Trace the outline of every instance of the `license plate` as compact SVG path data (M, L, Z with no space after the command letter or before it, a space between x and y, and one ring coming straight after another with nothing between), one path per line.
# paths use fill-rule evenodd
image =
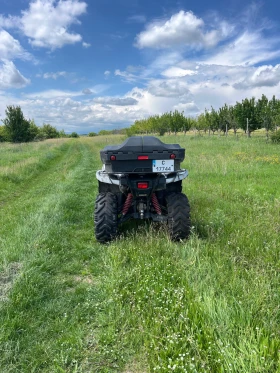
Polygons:
M153 163L153 172L173 172L174 170L174 160L153 160L152 165Z

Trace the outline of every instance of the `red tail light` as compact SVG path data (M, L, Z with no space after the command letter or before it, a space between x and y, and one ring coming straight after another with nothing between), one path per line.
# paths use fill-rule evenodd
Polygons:
M111 161L115 161L116 160L116 156L115 155L111 155L110 158Z
M138 189L148 189L149 183L147 182L138 182L137 185Z
M176 155L175 154L171 154L170 157L171 159L175 159L176 157Z
M138 155L138 160L148 160L149 159L148 155L140 155L139 157Z

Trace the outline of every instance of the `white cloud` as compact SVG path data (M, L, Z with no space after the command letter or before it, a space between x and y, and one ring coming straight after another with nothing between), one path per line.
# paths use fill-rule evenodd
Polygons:
M128 65L124 71L118 70L120 69L115 70L115 76L120 76L123 80L132 83L141 80L145 81L157 75L166 69L173 65L177 64L181 62L183 58L181 53L175 52L171 52L169 53L161 53L154 59L150 65L146 66L134 66Z
M187 68L197 72L192 75L187 75L181 78L189 84L201 84L206 85L212 82L218 86L224 84L232 85L238 81L242 80L249 74L253 74L254 68L250 66L235 66L213 65L201 63L197 65L196 63L191 63L188 61L183 61L179 64L181 68L185 69Z
M76 131L81 132L88 132L92 128L99 130L103 128L112 128L123 127L131 125L136 119L140 119L148 115L148 112L137 105L127 106L118 105L108 106L98 102L73 100L72 98L60 96L50 100L48 99L25 99L16 102L22 107L25 116L34 118L37 125L41 125L45 122L50 123L60 129L64 128L68 132ZM110 97L108 97L106 101L109 101ZM121 97L123 100L128 98Z
M165 21L154 21L147 26L146 30L137 35L136 40L136 46L139 48L151 48L162 49L179 46L188 46L197 49L214 47L222 40L226 38L232 31L232 27L223 22L222 27L217 27L217 29L213 29L205 30L205 25L203 20L197 17L191 12L180 11L179 13L172 15L170 19Z
M29 93L24 96L28 99L41 99L46 100L55 99L55 98L59 99L67 97L71 98L72 97L83 97L88 94L99 94L106 90L110 86L103 84L98 84L100 85L96 85L91 88L87 88L81 91L65 91L61 90L53 89L37 92Z
M268 65L270 66L264 65L257 68L256 68L254 72L246 78L234 84L234 88L239 89L248 89L256 87L273 87L279 84L280 80L280 64L276 64L278 65L274 66Z
M172 67L171 67L162 72L161 75L162 75L169 78L174 77L182 77L190 75L196 75L197 73L197 71L187 69L183 69L179 67L174 67L176 66Z
M48 90L40 92L35 92L28 94L25 95L26 98L31 99L50 99L66 97L72 97L81 96L83 92L79 91L67 91L51 89L52 90Z
M74 108L80 107L81 106L81 102L75 101L70 98L66 98L66 99L61 100L59 104L63 106L68 106Z
M84 48L88 48L92 45L89 43L83 42L82 44Z
M85 89L81 92L86 95L90 95L94 93L93 91L87 88L88 89Z
M200 110L197 105L193 102L190 102L186 103L180 103L174 106L173 109L173 110L177 110L180 112L184 112L185 116L193 114L192 115L200 112Z
M166 80L155 79L150 81L147 88L149 93L150 93L154 96L161 97L173 97L178 98L184 96L186 97L190 95L189 87L187 82L181 79L166 79Z
M43 76L44 79L52 79L56 80L59 77L65 77L67 73L64 71L59 71L61 72L57 72L53 73L55 72L44 73Z
M117 76L119 76L121 77L125 80L129 82L136 82L134 81L138 80L138 76L134 74L127 71L122 71L118 69L116 69L114 73L116 77Z
M7 59L13 59L17 58L25 60L28 60L32 58L30 54L23 49L18 40L14 39L12 35L10 35L7 31L3 30L0 30L0 60Z
M69 31L70 26L73 24L80 24L78 17L86 12L87 4L78 0L61 0L58 2L55 0L34 0L29 5L29 9L22 12L20 27L31 44L36 47L42 47L54 49L62 47L67 44L72 44L83 41L81 35Z
M24 77L16 68L16 67L12 61L4 61L4 62L1 67L1 64L0 67L0 89L18 88L22 88L29 84L30 80Z
M259 30L255 31L245 31L233 41L224 46L215 54L204 59L203 62L209 64L232 66L239 65L248 66L252 66L261 62L268 61L280 56L280 49L276 47L279 43L279 38L265 38Z
M7 29L12 28L18 27L17 26L19 22L19 17L9 16L6 18L1 15L0 16L0 27Z
M116 97L99 97L94 99L94 102L106 105L123 106L130 106L135 105L139 102L134 98L130 97L122 97L124 98Z

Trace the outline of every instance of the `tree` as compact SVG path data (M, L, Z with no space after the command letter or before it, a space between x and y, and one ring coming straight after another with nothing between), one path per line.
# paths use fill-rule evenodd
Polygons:
M61 138L65 138L69 136L65 133L65 131L64 130L60 130L59 133L59 137Z
M15 142L25 142L30 141L30 122L25 119L22 111L20 106L7 106L5 113L6 117L3 121L7 135L8 141Z
M39 127L37 127L34 121L34 120L33 118L30 122L29 131L29 137L28 141L33 141L39 133L40 130Z
M211 106L210 121L210 128L214 136L214 134L220 127L220 121L218 112L212 107Z
M88 135L89 137L93 137L98 136L97 133L93 132L90 132Z
M248 137L250 137L252 131L253 131L262 127L262 125L259 118L258 111L255 99L253 96L251 99L247 99L242 100L242 103L237 102L235 106L235 115L238 123L241 128L246 132L247 132ZM248 133L247 130L247 120L248 122Z
M226 135L227 135L228 131L230 128L230 124L231 124L229 120L229 109L226 103L225 105L218 110L219 122L219 127L222 132Z
M49 124L43 124L43 125L40 130L40 132L44 135L46 139L57 138L61 137L60 136L58 130L54 127Z
M214 136L215 130L216 132L219 128L220 121L219 120L219 116L218 114L212 106L211 108L211 112L205 110L205 114L204 115L206 124L210 135L210 131L212 131Z
M5 126L0 126L0 142L4 142L8 140L6 139L8 139L6 130Z
M170 114L168 113L163 113L159 119L158 123L158 127L157 128L160 135L161 136L162 136L169 130L170 126Z
M199 115L196 121L196 127L198 131L204 131L206 134L206 132L208 128L207 122L205 116L205 114L203 113Z
M273 96L271 100L269 102L269 106L271 111L272 119L272 129L276 129L277 131L277 128L280 122L280 100L275 98L275 96Z
M184 118L185 120L183 113L178 112L180 111L175 110L172 115L171 129L174 133L176 136L176 133L180 131L183 128L184 124Z
M76 132L72 132L70 135L70 137L75 138L79 138L79 136Z
M232 129L233 129L235 137L237 134L238 124L235 113L235 110L233 106L229 106L228 111L228 116L227 118L229 122L231 130Z
M268 140L268 132L274 127L273 120L273 115L272 106L266 96L263 93L262 98L258 100L257 105L257 111L259 118L259 122L264 124L263 125L263 126L266 130L266 136Z
M192 128L194 127L198 129L197 123L193 118L187 117L183 117L183 121L182 128L184 132L184 134Z
M221 130L227 135L229 129L233 129L235 135L236 135L238 127L237 121L235 117L235 113L234 108L235 107L229 106L228 107L226 103L223 107L218 110L220 126L220 130Z

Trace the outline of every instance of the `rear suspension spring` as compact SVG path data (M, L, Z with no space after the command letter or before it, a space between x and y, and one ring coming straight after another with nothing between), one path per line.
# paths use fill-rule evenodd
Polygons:
M156 195L157 194L153 193L151 198L153 206L157 214L160 215L162 214L162 211Z
M131 206L133 200L133 196L132 193L129 193L127 196L127 197L122 210L122 214L125 215L128 213L129 209Z

